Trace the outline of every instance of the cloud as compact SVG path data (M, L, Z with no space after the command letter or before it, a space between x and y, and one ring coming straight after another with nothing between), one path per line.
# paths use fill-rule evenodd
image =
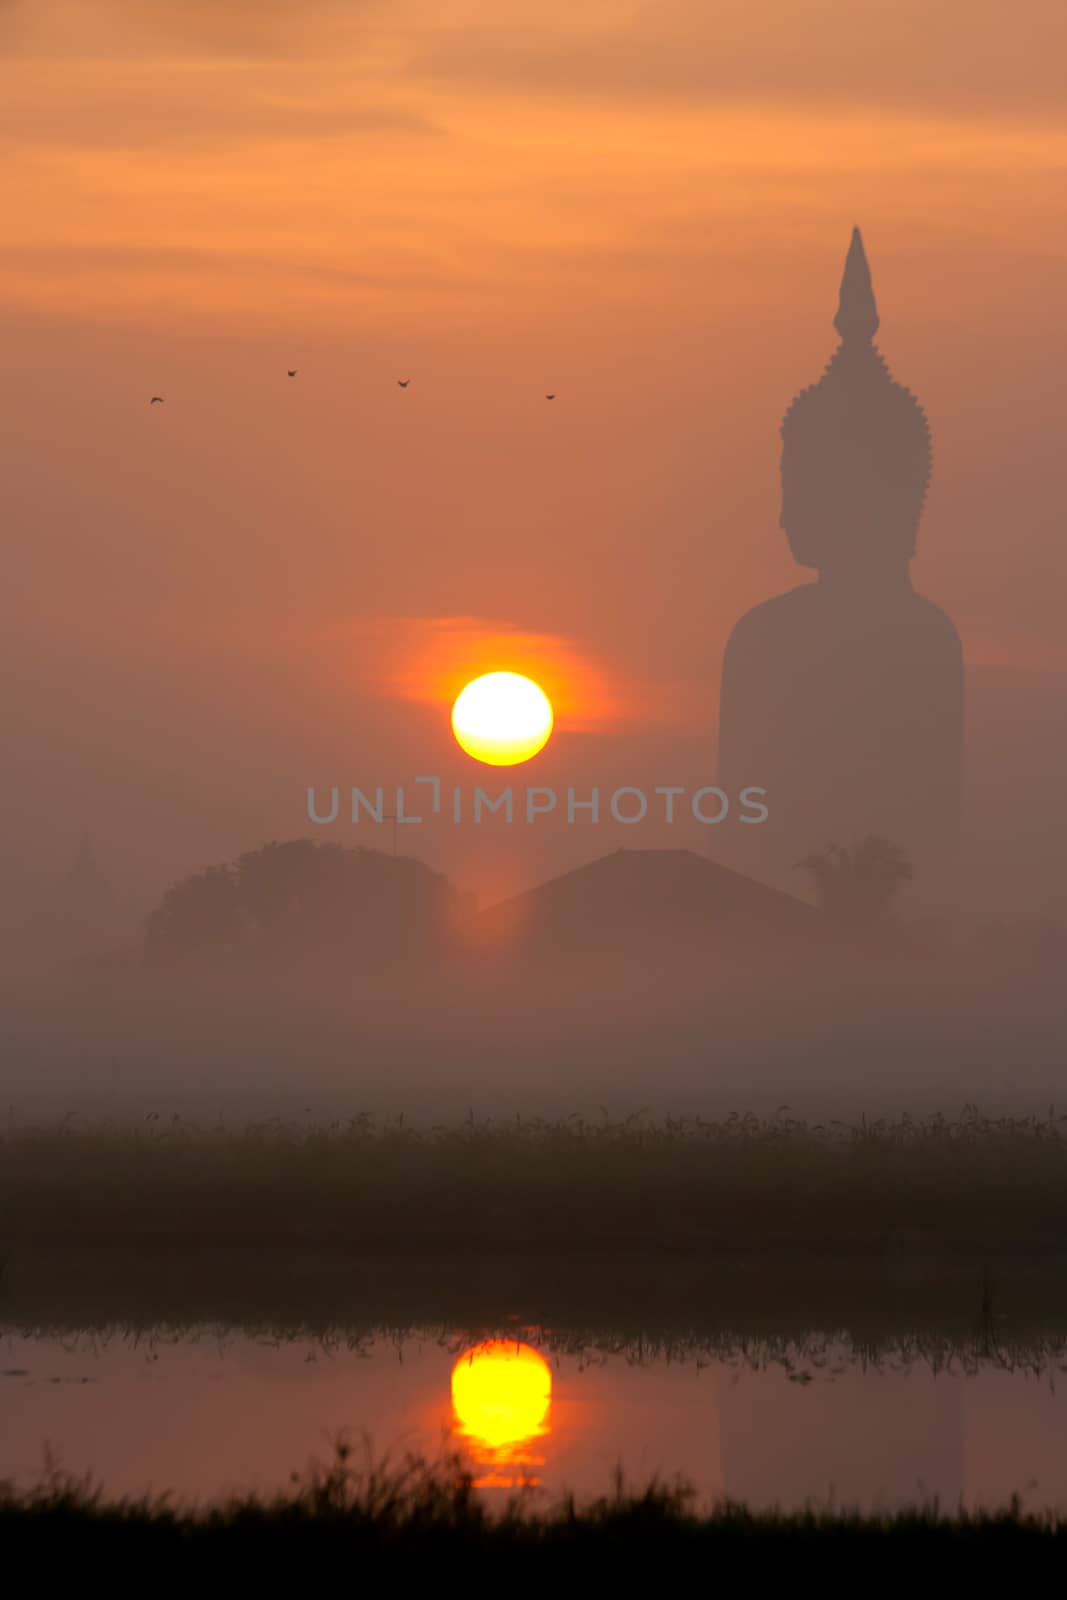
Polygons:
M1059 0L1037 0L1006 15L1002 0L878 0L716 0L658 0L632 17L594 26L564 25L564 11L533 27L488 25L441 30L416 54L411 68L415 74L549 94L593 94L642 98L743 98L909 104L929 109L992 105L1001 110L1062 109L1063 61L1067 53L1067 7Z
M621 709L620 697L604 668L574 641L558 635L526 631L511 622L472 616L361 618L348 626L360 642L370 675L380 690L396 698L434 703L450 703L471 678L502 669L522 673L539 681L559 713L586 726L616 719Z
M604 660L586 644L564 635L531 631L500 618L462 616L362 617L349 620L335 631L331 648L339 648L346 661L355 660L366 689L389 698L448 706L471 679L485 673L502 670L520 672L538 682L549 697L561 726L586 733L620 732L625 726L691 726L702 713L682 686L641 679Z
M242 84L240 95L220 96L217 83L206 84L198 77L164 81L157 75L148 94L142 82L131 83L125 70L102 72L91 85L73 84L58 63L46 82L38 78L32 96L13 90L0 105L0 140L8 139L20 150L26 148L29 127L35 149L130 150L216 148L221 145L278 143L293 144L370 135L436 135L440 130L430 119L403 107L377 103L364 92L355 104L346 102L333 83L318 101L310 95Z
M133 35L148 40L154 35L162 45L236 57L289 56L314 53L331 37L348 33L368 14L378 9L376 0L108 0L108 9Z
M7 44L18 40L25 28L29 16L23 0L0 0L0 42Z
M368 18L381 9L384 0L91 0L0 0L0 39L10 38L23 54L45 57L107 59L152 56L226 58L233 60L285 60L318 55L332 57L345 42L362 38Z
M441 705L450 704L468 681L484 673L500 670L515 671L534 678L546 691L557 713L572 727L589 729L615 723L623 710L623 693L606 669L575 641L562 636L525 630L509 621L472 616L433 616L425 617L364 617L351 620L340 629L343 650L356 652L367 687L390 698Z
M78 244L75 250L66 242L59 244L8 245L4 251L8 270L32 274L65 273L78 278L90 275L111 279L117 275L188 274L223 275L250 278L294 278L330 285L387 289L439 284L439 275L436 271L396 267L376 272L349 269L312 258L276 250L269 258L254 250L198 248L194 247Z

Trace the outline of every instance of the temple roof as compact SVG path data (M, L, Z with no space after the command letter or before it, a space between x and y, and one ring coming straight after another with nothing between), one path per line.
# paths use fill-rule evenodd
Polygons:
M811 905L687 849L619 849L486 909L477 916L479 941L503 952L508 947L559 955L571 950L593 956L624 947L695 955L703 948L741 943L762 948L768 941L801 944L821 932L822 915Z

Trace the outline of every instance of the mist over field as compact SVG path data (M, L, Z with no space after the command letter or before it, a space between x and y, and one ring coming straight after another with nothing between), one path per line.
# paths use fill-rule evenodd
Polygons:
M321 961L288 975L229 960L154 971L136 965L54 969L6 959L2 983L4 1110L9 1119L179 1116L190 1119L349 1116L365 1112L417 1122L515 1116L625 1116L645 1108L652 1116L777 1110L813 1119L941 1110L951 1116L971 1102L987 1114L1043 1112L1061 1101L1067 1029L1061 991L1062 946L989 939L974 948L872 963L841 956L788 963L775 951L740 962L712 951L695 971L689 948L659 961L619 960L610 971L590 958L450 959L438 967L416 962L361 978Z

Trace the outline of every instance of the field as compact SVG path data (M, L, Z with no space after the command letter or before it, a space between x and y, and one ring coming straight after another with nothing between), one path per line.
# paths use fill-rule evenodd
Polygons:
M1059 1356L1067 1328L1067 1141L1061 1120L991 1121L970 1112L959 1120L811 1126L790 1118L486 1124L418 1131L357 1118L345 1124L198 1128L156 1117L139 1126L10 1128L0 1140L0 1325L25 1329L133 1327L178 1328L209 1322L330 1338L442 1325L488 1331L523 1324L570 1348L605 1340L621 1350L722 1349L757 1340L803 1342L832 1332L866 1353L907 1350L921 1338L932 1355L953 1350L974 1359Z
M961 1118L813 1126L786 1117L646 1122L475 1123L423 1131L357 1119L325 1128L274 1123L241 1129L189 1127L151 1117L140 1129L113 1126L10 1129L0 1140L0 1235L10 1243L123 1244L147 1243L501 1251L930 1252L962 1256L1044 1253L1061 1249L1067 1193L1067 1136L1063 1119L987 1120L973 1114Z

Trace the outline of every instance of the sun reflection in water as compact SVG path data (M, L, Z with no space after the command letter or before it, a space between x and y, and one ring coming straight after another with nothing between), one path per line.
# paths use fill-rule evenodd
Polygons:
M489 1340L464 1350L452 1369L451 1388L455 1433L466 1440L476 1464L489 1470L475 1482L478 1487L512 1487L540 1483L535 1469L544 1465L544 1457L531 1452L534 1441L549 1434L552 1379L551 1370L543 1356L532 1347L514 1340Z

